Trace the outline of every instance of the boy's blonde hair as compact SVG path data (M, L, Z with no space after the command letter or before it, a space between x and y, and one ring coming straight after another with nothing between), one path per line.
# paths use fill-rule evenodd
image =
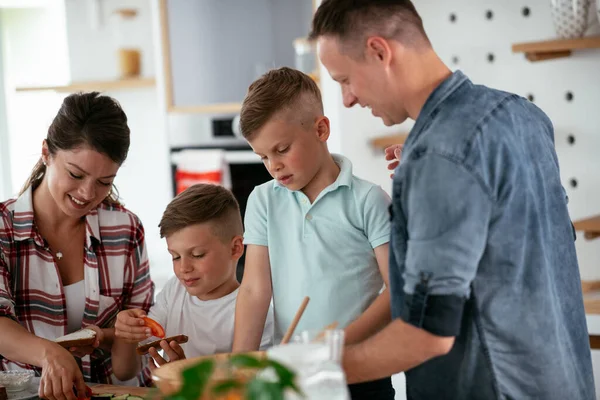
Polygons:
M282 67L267 72L251 84L242 105L240 117L240 131L248 141L268 122L277 114L283 111L289 112L289 118L305 127L310 126L316 118L323 115L323 105L320 91L314 80L307 75L297 70L286 67Z
M166 237L186 227L197 224L211 222L214 233L226 244L234 237L243 235L243 227L238 202L230 191L221 186L212 184L194 184L178 195L168 204L159 224L161 238Z

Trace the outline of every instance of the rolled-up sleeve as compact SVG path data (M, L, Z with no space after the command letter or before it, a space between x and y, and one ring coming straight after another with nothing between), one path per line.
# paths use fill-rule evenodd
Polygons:
M476 274L479 263L485 248L493 201L490 195L476 175L454 160L439 155L429 154L409 163L403 178L401 197L401 207L405 211L407 235L404 281L404 302L401 317L407 322L439 336L455 336L459 334L464 304L470 293L470 286Z
M7 317L18 323L15 312L15 303L11 289L11 278L8 264L9 260L1 243L0 244L0 317ZM0 220L0 232L4 229ZM5 359L0 353L0 360Z
M15 308L15 302L10 287L11 278L8 266L8 260L2 247L0 245L0 317L7 317L16 321Z
M4 211L0 215L0 317L7 317L16 321L15 304L11 287L11 274L9 268L9 256L11 237L10 223L8 221L8 212Z

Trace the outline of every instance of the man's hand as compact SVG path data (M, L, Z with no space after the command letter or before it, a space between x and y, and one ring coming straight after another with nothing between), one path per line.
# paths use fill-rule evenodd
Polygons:
M164 339L160 343L161 349L164 350L165 354L168 358L168 361L164 358L160 356L156 348L150 348L149 353L153 360L153 362L150 362L150 369L153 370L169 362L185 359L186 358L183 350L179 344L175 340L168 343Z
M385 150L385 160L390 162L387 168L392 171L399 165L399 161L401 156L403 145L401 144L397 144L387 147ZM393 173L389 175L392 179Z
M131 309L127 310L124 310L118 313L115 325L115 337L127 343L136 344L152 336L150 328L146 326L142 317L146 316L146 313L140 309Z

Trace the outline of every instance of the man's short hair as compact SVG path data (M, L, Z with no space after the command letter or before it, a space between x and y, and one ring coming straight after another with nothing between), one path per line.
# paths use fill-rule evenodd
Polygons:
M312 29L309 35L309 40L315 40L323 36L331 36L339 39L344 52L362 57L367 37L372 36L379 36L389 40L395 40L409 47L417 48L431 46L424 29L421 18L410 0L323 0L315 14L312 23Z

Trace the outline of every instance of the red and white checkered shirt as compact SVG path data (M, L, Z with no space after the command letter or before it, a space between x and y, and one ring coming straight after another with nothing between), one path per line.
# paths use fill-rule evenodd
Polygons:
M47 243L36 228L32 202L32 192L30 188L17 199L12 199L0 204L0 317L8 317L18 322L30 332L40 337L52 339L68 334L65 295L56 263ZM140 308L148 312L153 302L154 285L150 277L143 227L137 216L121 206L112 206L103 203L86 216L86 233L84 255L85 308L81 327L95 325L101 328L113 327L118 311L130 308ZM111 383L112 369L110 352L97 349L92 355L83 357L80 362L85 381L98 383ZM0 354L0 370L33 369L40 373L39 368L5 359ZM148 383L148 370L144 369L140 377L143 383Z

